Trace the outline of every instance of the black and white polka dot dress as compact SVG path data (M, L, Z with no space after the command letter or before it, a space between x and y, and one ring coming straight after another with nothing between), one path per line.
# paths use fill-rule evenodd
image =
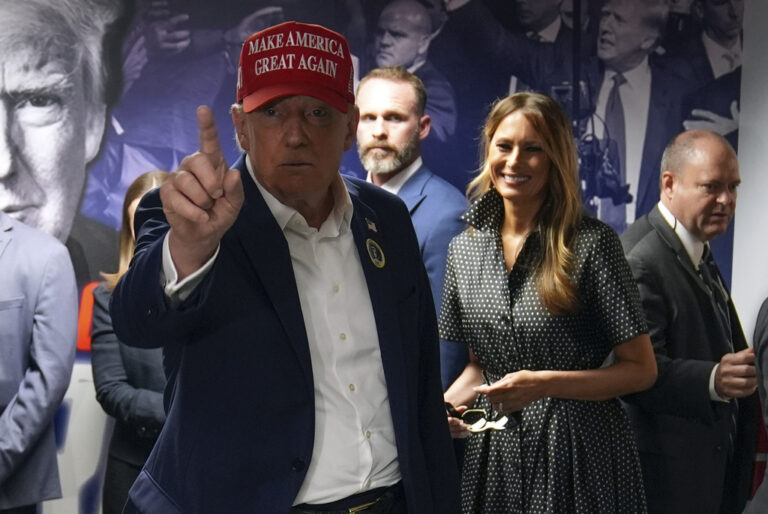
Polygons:
M492 189L474 203L464 217L473 228L454 237L449 249L440 322L441 339L468 343L492 382L515 370L574 370L599 368L614 346L647 331L638 292L615 232L597 219L585 218L579 227L573 250L577 259L574 275L582 308L578 313L554 316L542 305L531 272L541 253L538 232L530 234L511 273L507 274L499 229L504 214L502 198ZM641 471L631 426L618 400L590 401L543 398L522 409L522 425L511 429L474 434L468 439L462 478L462 506L464 513L646 513ZM477 408L491 408L485 396L478 397Z

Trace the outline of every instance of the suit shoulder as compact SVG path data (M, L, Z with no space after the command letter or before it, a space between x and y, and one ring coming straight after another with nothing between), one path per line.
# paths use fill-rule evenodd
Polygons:
M444 196L443 200L452 204L456 203L464 206L468 206L468 201L462 192L456 187L445 179L430 171L430 175L426 187L430 189L431 191Z
M13 239L20 242L26 248L34 248L34 251L27 252L29 257L36 255L43 255L54 252L66 254L67 252L65 245L54 237L36 228L15 220L10 223L13 227L12 234Z
M630 266L634 270L642 269L649 273L664 276L669 265L669 259L675 259L675 253L645 216L635 222L622 234L621 239L625 254Z

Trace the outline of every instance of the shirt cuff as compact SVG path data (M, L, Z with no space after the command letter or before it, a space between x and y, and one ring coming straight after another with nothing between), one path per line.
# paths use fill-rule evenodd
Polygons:
M163 276L161 279L166 296L174 302L182 302L186 300L207 275L216 259L221 245L218 245L213 255L206 263L193 273L186 277L182 280L178 282L178 273L173 262L170 251L168 233L164 238L162 252Z
M721 396L716 392L715 385L715 376L719 366L718 362L713 368L710 375L709 384L709 396L712 401L727 402L731 400L730 398Z

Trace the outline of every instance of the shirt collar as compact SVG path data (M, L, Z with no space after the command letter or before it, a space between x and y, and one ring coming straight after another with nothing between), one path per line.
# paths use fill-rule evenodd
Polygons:
M658 207L660 212L666 221L678 237L686 251L694 267L698 269L704 251L705 243L696 237L682 224L676 218L662 202L658 202Z
M396 195L409 178L419 170L424 162L420 155L415 161L385 182L381 187L385 190ZM367 172L366 181L373 184L371 173Z
M342 233L350 228L353 209L353 205L348 191L340 174L337 174L331 186L334 203L332 211L321 227L323 232L327 225L338 234ZM299 224L309 229L305 219L297 210L282 203L265 188L260 183L255 176L249 155L246 154L245 162L247 170L264 199L267 206L283 232L286 230L292 220L297 220Z
M637 66L622 73L622 74L626 80L627 85L634 89L643 83L650 83L651 73L647 55ZM605 76L605 81L610 81L619 72L607 68Z
M742 54L741 45L741 35L731 49L727 48L714 41L706 32L702 32L702 40L707 56L709 62L712 68L715 79L735 69L741 65L741 58Z

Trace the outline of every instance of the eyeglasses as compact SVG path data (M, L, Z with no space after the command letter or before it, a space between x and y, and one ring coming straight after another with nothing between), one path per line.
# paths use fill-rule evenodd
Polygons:
M450 416L462 420L468 427L468 431L472 433L478 433L490 430L505 430L509 419L507 416L495 417L490 416L484 409L466 409L463 413L459 413L451 403L445 401L445 407Z

